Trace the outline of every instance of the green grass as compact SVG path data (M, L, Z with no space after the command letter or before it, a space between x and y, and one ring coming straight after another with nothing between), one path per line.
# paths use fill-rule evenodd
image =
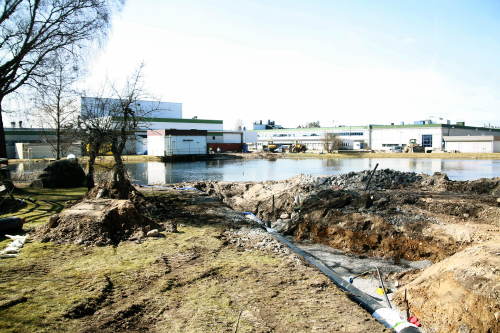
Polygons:
M29 196L37 201L33 203L26 200L24 204L18 208L6 210L0 212L0 218L15 216L26 218L25 230L36 227L37 227L47 222L48 217L56 213L60 213L66 206L65 202L69 200L73 201L86 193L87 188L58 189L21 187L15 189L13 193L14 197L20 199L25 199ZM0 208L7 208L13 205L10 198L7 198L0 206ZM5 239L0 236L0 242Z

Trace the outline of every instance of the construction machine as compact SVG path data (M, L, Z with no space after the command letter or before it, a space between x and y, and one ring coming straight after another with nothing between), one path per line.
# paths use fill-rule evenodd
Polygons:
M295 141L294 143L290 145L289 150L289 152L301 152L305 153L307 149L306 145L302 144L301 141Z
M278 147L279 149L279 144L274 144L273 141L268 141L268 145L263 145L263 150L266 152L275 152Z
M405 147L404 152L407 153L425 153L425 147L422 146L417 143L416 139L410 139L409 142L409 144Z

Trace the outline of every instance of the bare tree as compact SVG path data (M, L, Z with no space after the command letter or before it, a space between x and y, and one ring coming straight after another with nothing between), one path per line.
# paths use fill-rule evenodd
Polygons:
M97 156L105 154L107 151L108 146L106 145L107 137L107 133L112 127L112 119L108 115L107 110L111 109L112 100L104 97L106 92L100 89L100 95L95 98L91 98L81 97L80 103L81 105L81 117L78 125L79 129L78 134L89 156L88 172L86 178L88 191L94 187L94 181L95 167Z
M330 153L336 150L340 150L342 146L342 141L338 135L333 132L325 132L324 136L321 139L324 149L329 153Z
M151 94L144 86L142 71L145 66L142 62L134 73L128 77L123 87L119 88L116 83L107 80L101 89L97 98L82 98L82 120L81 124L83 141L87 145L90 157L89 172L87 179L87 186L93 185L93 175L96 156L108 150L112 153L114 158L113 181L113 188L117 189L121 199L128 198L129 191L131 186L126 174L122 156L127 144L136 139L136 131L140 128L147 128L150 121L160 109L159 98Z
M124 0L1 0L0 5L0 150L0 157L7 157L2 116L2 102L6 96L16 91L23 86L43 86L45 76L55 71L50 62L57 55L63 53L78 57L104 40L109 30L113 12L122 8Z
M242 119L237 119L235 123L234 130L239 131L241 131L243 128L244 123Z
M298 125L297 128L320 128L321 126L320 127L320 122L318 121L315 121L311 122L306 123L306 125L302 126L303 125Z
M34 109L35 122L42 130L41 136L44 141L50 144L55 151L57 160L69 150L75 140L76 136L77 121L80 111L78 103L77 94L73 88L74 84L80 77L80 72L77 65L71 62L72 57L59 57L55 57L52 67L55 69L52 75L47 76L44 85L41 89L37 89L35 95L33 103Z

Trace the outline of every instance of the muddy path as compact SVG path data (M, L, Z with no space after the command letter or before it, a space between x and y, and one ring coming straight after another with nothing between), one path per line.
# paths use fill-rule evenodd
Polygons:
M209 194L217 196L226 204L237 211L254 213L263 221L269 220L273 228L285 235L292 235L297 241L323 244L348 254L395 260L429 260L435 264L428 268L391 276L399 287L393 298L404 311L408 306L414 315L418 315L428 330L443 331L495 332L500 330L500 300L498 294L500 287L500 260L494 249L500 238L500 178L471 181L450 181L445 174L430 175L400 172L387 169L375 172L368 191L364 191L371 171L332 176L299 175L283 181L249 182L234 183L222 182L194 182L188 184ZM450 304L443 304L443 294ZM406 302L403 295L405 288L407 292ZM474 252L475 260L469 254Z
M65 223L54 224L50 233L59 237L58 243L35 241L25 244L19 257L8 261L1 261L2 271L0 278L0 327L2 332L18 332L28 330L35 332L298 332L335 331L364 332L386 332L387 329L351 300L315 268L304 262L286 247L214 196L190 190L181 191L138 188L146 197L138 196L138 210L157 225L176 225L178 232L161 231L158 237L139 237L136 232L127 234L124 230L133 230L126 224L115 230L111 244L81 243L68 223L72 221L62 216ZM47 225L39 229L44 235ZM101 214L85 214L87 218ZM96 231L95 237L103 232Z

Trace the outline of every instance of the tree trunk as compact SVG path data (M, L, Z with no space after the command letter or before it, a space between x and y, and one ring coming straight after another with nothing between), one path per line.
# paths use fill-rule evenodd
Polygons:
M95 171L95 162L97 155L96 150L89 149L89 170L86 177L88 191L90 191L95 185L94 177Z
M60 132L60 128L58 126L57 128L57 137L56 156L56 160L60 160L61 156L60 151L60 136L61 136Z
M115 162L114 168L113 179L113 187L117 189L119 195L119 199L128 199L130 183L129 182L125 175L125 171L123 161L121 157L121 151L123 150L122 143L117 145L115 141L111 146L111 150L113 154Z
M3 117L2 108L1 104L2 104L3 97L0 97L0 158L8 158L7 153L7 148L6 144L5 133L3 123Z

